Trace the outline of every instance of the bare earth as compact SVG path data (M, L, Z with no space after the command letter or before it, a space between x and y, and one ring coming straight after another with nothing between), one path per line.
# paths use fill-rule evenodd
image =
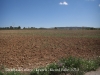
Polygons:
M73 30L75 31L62 30L64 31L58 30L4 30L6 31L1 30L0 33L0 65L4 65L7 68L16 68L20 67L25 68L31 68L29 69L36 68L41 66L45 66L50 63L58 61L59 59L63 57L74 56L88 59L93 58L99 56L100 56L100 31L95 31L97 30L92 31L86 30L88 31L77 31Z
M100 69L99 67L96 71L91 71L84 74L86 75L100 75Z

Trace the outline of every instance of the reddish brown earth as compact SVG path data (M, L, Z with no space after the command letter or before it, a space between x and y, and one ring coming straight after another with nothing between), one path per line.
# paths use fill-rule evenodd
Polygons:
M99 38L95 38L89 37L91 38L85 37L62 37L46 36L42 35L44 36L37 35L34 33L29 32L29 31L26 33L31 33L30 35L25 34L24 31L14 31L16 32L10 31L11 32L5 31L0 31L0 60L0 64L5 66L7 68L16 68L20 67L25 68L35 68L41 66L45 66L47 64L58 61L60 58L65 57L72 56L84 58L93 58L99 56L100 56L100 36ZM100 31L95 31L97 32L93 31L95 35L98 32L98 35L100 35L99 33ZM74 32L72 33L69 34L73 36ZM69 32L66 32L66 36L67 34ZM87 30L86 33L88 32ZM38 30L37 32L39 32ZM59 31L58 32L59 34ZM22 34L19 34L20 33ZM26 35L23 35L24 34ZM34 34L36 35L33 35Z

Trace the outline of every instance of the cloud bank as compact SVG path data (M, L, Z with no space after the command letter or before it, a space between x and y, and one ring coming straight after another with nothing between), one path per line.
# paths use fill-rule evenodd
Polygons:
M68 5L68 4L65 0L64 2L60 2L59 5Z

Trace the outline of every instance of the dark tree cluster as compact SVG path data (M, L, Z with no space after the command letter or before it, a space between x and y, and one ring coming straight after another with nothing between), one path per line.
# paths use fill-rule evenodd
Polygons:
M38 28L32 27L30 27L26 28L28 27L23 27L23 29L29 29L29 30L33 29L37 29Z
M16 27L11 26L9 27L0 27L0 30L8 30L17 29L21 29L21 27L20 26Z

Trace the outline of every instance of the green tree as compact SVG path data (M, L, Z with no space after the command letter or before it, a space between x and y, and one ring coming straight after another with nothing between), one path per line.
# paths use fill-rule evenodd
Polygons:
M57 29L57 27L53 28L56 29Z
M24 26L23 29L26 29Z
M11 27L10 25L10 29L13 29L12 25Z
M21 29L20 25L19 27L18 25L18 29Z

